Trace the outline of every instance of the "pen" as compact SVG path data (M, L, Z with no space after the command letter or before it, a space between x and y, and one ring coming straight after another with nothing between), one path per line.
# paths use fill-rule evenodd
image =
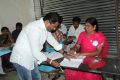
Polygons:
M61 71L63 72L62 68L60 67L62 66L59 66Z

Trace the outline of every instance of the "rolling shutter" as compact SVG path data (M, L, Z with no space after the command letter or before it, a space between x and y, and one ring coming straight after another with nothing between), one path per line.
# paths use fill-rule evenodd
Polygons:
M118 40L119 44L118 47L119 45L118 50L118 55L120 59L120 0L118 0L118 17L117 15L118 19L117 22L118 20Z
M98 21L99 27L99 31L102 31L108 39L109 43L109 53L110 55L114 55L116 56L118 52L118 44L119 44L117 40L119 40L120 40L120 36L119 39L118 39L118 35L116 35L116 30L118 33L118 29L116 29L116 4L115 0L39 0L39 2L43 3L39 6L41 6L41 10L42 10L40 14L42 14L42 16L46 14L47 13L51 12L55 11L53 12L58 12L62 17L63 15L64 20L63 22L67 27L68 29L72 23L72 18L75 16L79 16L81 19L82 20L81 23L84 24L86 19L89 17L96 17ZM120 14L120 1L118 0L119 2L119 16ZM119 22L119 35L120 33L120 20ZM39 18L38 16L37 18Z
M41 5L41 1L39 0L33 0L34 6L35 18L36 20L40 18L42 14L41 13L41 7L42 9Z

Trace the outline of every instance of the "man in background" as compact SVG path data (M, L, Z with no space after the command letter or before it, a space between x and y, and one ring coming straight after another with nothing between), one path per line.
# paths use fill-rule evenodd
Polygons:
M69 29L67 37L68 37L68 44L70 44L70 48L71 46L72 48L77 41L79 35L83 30L84 32L84 27L81 23L80 25L81 19L78 17L73 17L72 22L72 24L70 28Z
M15 43L18 36L22 29L22 23L18 22L16 24L16 29L12 32L12 36L14 40Z

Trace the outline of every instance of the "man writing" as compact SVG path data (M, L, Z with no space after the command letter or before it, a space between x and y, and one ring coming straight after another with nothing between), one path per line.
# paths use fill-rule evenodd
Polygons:
M61 23L62 22L61 18L58 13L54 12L52 12L47 14L44 17L39 20L29 23L26 27L24 27L19 35L15 45L13 49L10 61L12 62L16 69L19 77L20 79L21 80L41 80L40 72L38 71L37 66L38 62L39 64L42 63L44 61L45 61L52 65L56 67L59 67L60 65L59 63L48 58L40 51L43 49L43 45L45 42L46 41L51 45L58 51L65 56L67 55L64 55L64 51L62 49L62 45L57 42L54 38L51 33L51 31L56 30Z

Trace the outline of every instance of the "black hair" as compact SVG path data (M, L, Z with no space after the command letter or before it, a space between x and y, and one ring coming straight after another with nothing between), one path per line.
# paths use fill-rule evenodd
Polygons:
M76 22L81 22L81 19L80 18L76 16L77 17L73 17L72 21L74 22L78 21Z
M46 14L43 19L43 21L48 20L49 20L50 23L54 23L58 21L61 25L61 23L63 18L56 12L51 12L47 14Z
M97 19L93 17L88 17L90 18L87 18L85 22L88 23L89 23L93 26L96 25L96 30L94 31L98 32L98 24Z
M60 21L59 19L60 25L62 23L63 19L62 15L61 17L60 15Z
M9 31L10 30L6 27L2 27L1 30L2 33L5 29Z
M21 26L22 28L22 23L18 22L17 21L16 26Z

